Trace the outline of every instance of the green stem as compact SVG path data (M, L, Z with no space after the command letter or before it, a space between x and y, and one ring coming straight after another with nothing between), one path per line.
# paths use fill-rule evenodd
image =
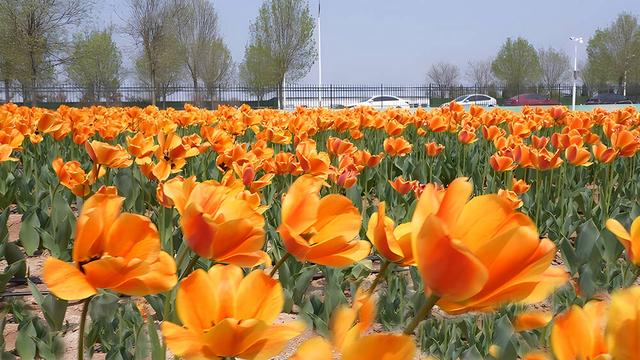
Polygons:
M84 340L86 320L88 312L89 304L93 296L84 300L82 310L79 327L78 342L78 359L83 360L84 356Z
M385 259L381 265L378 273L371 286L368 290L369 294L373 294L376 288L381 281L384 276L385 273L391 262Z
M430 313L433 307L437 302L439 300L439 296L432 294L427 300L427 302L419 309L411 323L407 326L403 332L406 335L411 335L420 322L426 319Z
M274 276L276 272L284 263L291 255L291 254L287 252L281 257L271 270L269 276L272 277Z

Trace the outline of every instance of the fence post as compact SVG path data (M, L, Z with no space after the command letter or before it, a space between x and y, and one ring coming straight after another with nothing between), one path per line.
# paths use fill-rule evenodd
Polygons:
M333 99L334 101L333 96L333 85L331 84L329 89L330 91L330 95L329 93L330 99L330 107L333 108L334 106Z

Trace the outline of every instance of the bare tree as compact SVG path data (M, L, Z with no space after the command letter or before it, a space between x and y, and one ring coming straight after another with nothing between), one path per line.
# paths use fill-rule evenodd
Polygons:
M177 40L174 27L176 24L175 19L179 19L184 8L183 2L176 0L129 0L130 10L130 17L127 22L125 30L137 43L142 49L143 61L137 63L142 64L147 67L146 74L148 75L152 93L151 100L154 106L156 103L157 96L156 92L158 75L166 70L161 67L167 63L172 63L166 59L168 50Z
M305 76L316 59L314 35L315 23L311 16L307 0L266 0L260 8L259 13L255 21L251 26L251 39L249 47L260 49L268 54L266 58L272 63L268 68L273 72L281 87L279 98L283 99L283 86L285 82L285 76L288 82L294 82Z
M538 49L538 55L542 78L545 87L550 91L559 84L569 79L570 71L571 69L569 56L565 53L550 47L547 49Z
M446 87L454 85L458 81L460 74L459 69L457 65L445 62L440 62L432 65L427 73L427 77L429 78L431 82L440 87Z
M484 88L488 87L494 84L494 79L492 73L491 67L492 59L487 60L473 61L468 63L468 67L466 75L468 79L474 86Z
M427 74L428 79L440 89L440 96L443 98L447 97L451 87L457 82L460 75L459 69L457 65L445 62L438 62L440 63L433 64L428 71Z
M210 59L213 44L219 42L218 20L216 12L212 4L209 0L185 0L184 7L181 16L175 18L178 39L183 49L182 54L185 66L191 78L194 88L196 104L200 101L198 87L202 73L208 65L206 62Z
M26 98L30 94L32 105L36 105L38 97L34 89L41 81L52 80L55 66L65 62L68 54L64 51L68 43L67 33L75 26L79 25L87 16L90 10L90 4L88 0L0 0L0 21L3 30L0 39L6 51L2 56L10 63L16 79L20 82L27 93L23 94Z

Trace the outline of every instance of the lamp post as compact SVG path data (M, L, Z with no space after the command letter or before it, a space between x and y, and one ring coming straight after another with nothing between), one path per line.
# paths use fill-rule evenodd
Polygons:
M321 32L320 13L321 9L320 4L320 0L318 0L318 14L317 18L318 36L318 93L319 107L322 107L322 68L321 47Z
M576 94L577 72L577 52L578 44L582 44L584 42L582 37L570 37L569 39L574 42L574 59L573 80L572 101L572 111L576 110L575 109L576 99Z

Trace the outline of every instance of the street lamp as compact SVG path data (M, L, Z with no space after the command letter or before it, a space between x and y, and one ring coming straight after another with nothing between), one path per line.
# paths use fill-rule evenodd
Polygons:
M318 95L319 107L322 107L322 69L321 46L321 34L320 11L321 11L320 4L320 0L318 0L318 14L317 18L318 38L318 46L317 50L318 54Z
M577 52L578 44L580 44L584 43L583 38L581 37L570 37L569 39L574 42L574 64L573 81L572 102L572 111L576 110L575 109L576 99L576 93L577 71Z

